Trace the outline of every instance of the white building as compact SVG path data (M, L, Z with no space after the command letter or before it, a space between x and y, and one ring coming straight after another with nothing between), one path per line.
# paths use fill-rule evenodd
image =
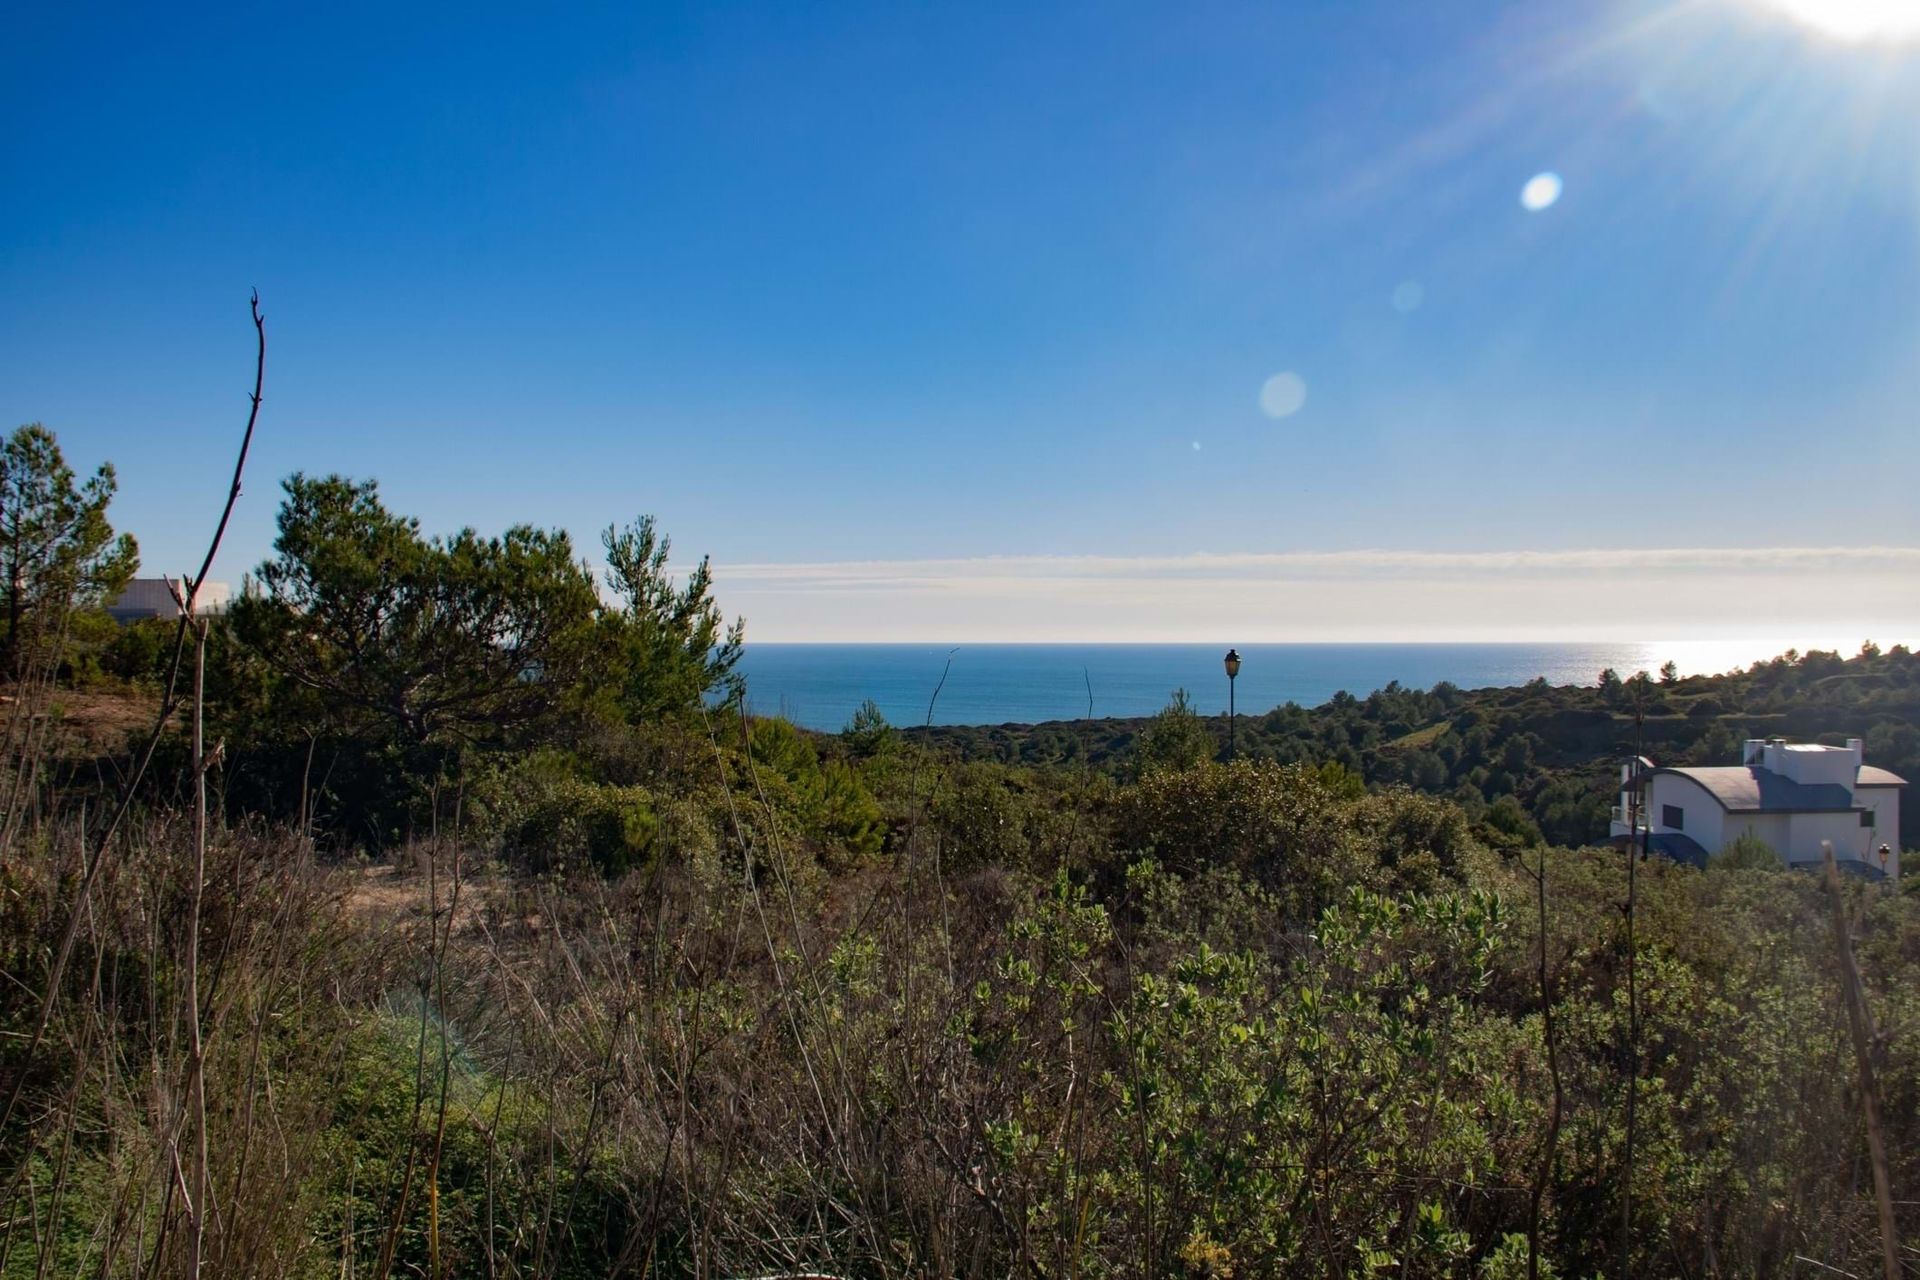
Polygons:
M1612 837L1639 841L1644 833L1648 848L1697 866L1743 834L1751 834L1779 853L1789 866L1819 868L1823 842L1830 842L1841 868L1873 878L1899 876L1899 802L1905 780L1885 770L1864 764L1861 739L1850 739L1844 747L1791 743L1778 739L1748 739L1738 766L1663 768L1642 757L1622 766L1620 804L1613 810Z
M180 612L165 578L132 578L124 590L107 604L107 611L115 620L123 623L152 618L173 619L178 617ZM228 583L209 581L202 586L196 610L202 614L223 612L231 601L231 590Z

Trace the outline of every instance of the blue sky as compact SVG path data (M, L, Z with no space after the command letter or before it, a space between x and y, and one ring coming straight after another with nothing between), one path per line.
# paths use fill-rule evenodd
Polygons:
M1760 0L1348 3L603 7L328 8L31 6L1 46L0 416L52 426L76 463L112 458L123 477L117 519L142 540L149 573L196 563L245 411L248 289L260 289L272 336L266 416L221 576L236 578L268 551L278 478L298 468L378 477L390 502L435 530L565 524L590 551L602 525L654 511L684 552L714 555L724 600L758 638L1391 638L1920 630L1909 550L1920 543L1920 42L1839 39ZM1283 419L1262 412L1262 386L1295 374L1306 400ZM1520 191L1539 172L1562 178L1559 200L1530 212ZM1689 552L1595 569L1591 551ZM1782 549L1762 570L1700 553ZM1447 582L1408 617L1400 584ZM1606 602L1633 597L1660 614L1653 628Z

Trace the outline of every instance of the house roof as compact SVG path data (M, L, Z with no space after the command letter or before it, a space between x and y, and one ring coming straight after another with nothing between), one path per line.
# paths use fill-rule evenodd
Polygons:
M1657 768L1654 773L1681 775L1701 785L1729 812L1801 812L1844 811L1856 808L1852 792L1838 783L1802 784L1765 768L1749 766ZM1904 780L1883 769L1861 766L1858 786L1905 786Z

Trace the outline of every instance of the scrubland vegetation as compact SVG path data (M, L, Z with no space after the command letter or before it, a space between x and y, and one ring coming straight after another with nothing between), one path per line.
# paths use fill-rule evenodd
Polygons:
M1836 744L1861 736L1868 761L1905 777L1920 778L1920 657L1898 644L1883 650L1869 642L1851 658L1834 652L1791 652L1721 676L1600 672L1592 685L1550 686L1543 678L1518 687L1463 690L1445 682L1425 691L1392 684L1361 698L1341 693L1320 707L1283 706L1237 718L1238 753L1249 758L1338 764L1374 787L1400 786L1453 799L1474 818L1522 839L1576 846L1606 835L1608 807L1617 802L1618 764L1640 750L1667 765L1736 764L1746 738L1777 736ZM915 729L912 735L974 759L1041 765L1084 764L1122 777L1144 759L1197 759L1215 755L1228 739L1224 716L1203 720L1177 703L1154 719ZM1903 813L1902 845L1920 847L1919 804Z
M898 730L868 710L836 736L739 714L732 668L743 636L714 609L703 569L678 579L649 520L609 530L606 593L558 531L426 538L364 482L294 477L259 591L207 628L200 702L181 692L195 627L102 627L93 611L113 575L69 573L18 646L0 888L1 1275L520 1276L1728 1276L1874 1273L1883 1253L1827 886L1800 874L1732 865L1701 872L1544 837L1537 786L1580 781L1571 746L1537 728L1558 715L1617 740L1627 699L1659 697L1647 735L1705 751L1712 734L1791 723L1819 698L1885 706L1884 733L1909 735L1910 655L1800 656L1727 679L1584 690L1402 691L1242 719L1241 757L1223 763L1214 727L1177 709L1149 724L974 735ZM1849 883L1842 893L1870 1013L1903 1259L1920 1253L1920 900L1896 887ZM163 720L146 770L144 730L115 739L81 717L79 685ZM192 818L198 780L209 794L205 838Z

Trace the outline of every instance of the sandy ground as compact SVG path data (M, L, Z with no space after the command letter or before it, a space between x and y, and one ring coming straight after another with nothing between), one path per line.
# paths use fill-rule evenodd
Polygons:
M151 730L160 704L157 694L130 690L82 690L60 689L51 695L44 710L55 749L63 754L79 756L117 754ZM22 710L15 688L0 689L0 716L12 716Z
M430 888L429 878L423 873L407 873L389 864L351 870L343 873L352 878L345 899L348 912L368 922L397 922L418 920L427 913ZM474 930L479 911L489 900L495 890L487 881L469 879L462 883L454 933L466 933ZM438 883L439 904L443 911L453 886L443 874Z
M392 866L377 866L351 871L352 883L346 898L347 907L354 915L372 918L394 918L420 914L426 906L427 886L425 880L399 876Z

